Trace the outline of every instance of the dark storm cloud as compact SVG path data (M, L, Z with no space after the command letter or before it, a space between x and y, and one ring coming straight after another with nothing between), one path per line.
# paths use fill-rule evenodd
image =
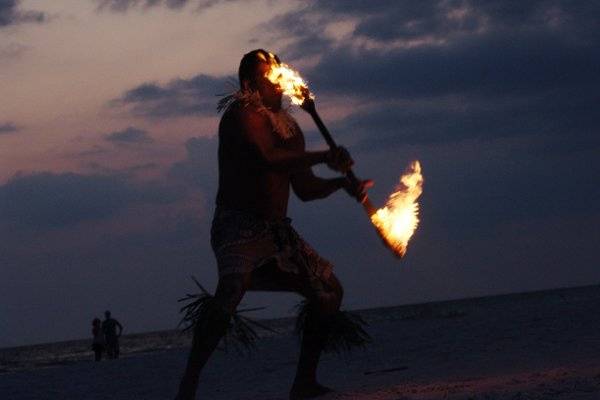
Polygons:
M596 28L596 17L600 16L600 5L547 1L525 2L505 2L431 1L417 2L385 1L377 2L349 1L345 2L316 2L300 10L274 19L270 25L279 30L282 37L294 37L297 41L282 53L288 57L321 55L323 60L306 74L315 90L375 97L398 97L433 96L462 93L480 93L488 95L510 93L527 93L558 87L587 83L598 84L597 71L600 65L600 57L595 49L600 41L600 32ZM345 17L359 18L358 24L348 39L334 46L325 33L328 23ZM378 42L380 46L356 46L353 41L362 36ZM464 22L471 19L477 22Z
M20 0L0 0L0 28L11 25L30 22L44 22L47 16L42 12L27 10L23 10L19 9Z
M16 227L37 229L62 228L83 221L106 219L127 207L145 204L166 204L176 200L180 194L166 185L154 183L137 183L121 175L85 175L74 173L55 174L47 172L16 176L0 187L0 219L4 225Z
M200 74L190 79L176 79L163 86L155 83L145 83L125 92L121 98L111 101L110 106L115 107L121 107L125 108L135 115L150 118L165 118L194 115L214 115L218 99L217 95L230 91L237 81L232 77L216 77Z
M437 38L450 39L461 34L476 34L488 31L513 31L529 32L541 29L552 29L564 31L570 31L570 35L587 35L592 33L596 17L600 11L600 5L595 2L577 2L549 0L535 0L526 2L515 0L496 0L481 2L477 1L457 0L451 1L427 0L416 2L408 0L391 0L373 1L352 0L341 2L315 1L300 12L311 17L319 15L321 21L334 21L344 17L351 17L359 19L353 35L382 41L420 39L421 38ZM319 29L315 25L312 30Z
M554 89L588 85L598 86L600 79L596 72L600 66L600 54L592 50L596 47L585 44L573 45L562 42L560 35L544 34L523 36L508 34L465 38L442 47L426 46L410 49L357 51L347 47L327 52L309 77L314 88L336 93L357 95L379 99L428 97L452 94L470 94L487 96L508 95L518 96L550 91Z
M19 131L19 129L15 124L10 122L5 122L7 123L0 124L0 135L15 133Z
M373 8L367 11L368 17L363 19L356 28L355 34L379 40L391 40L399 38L408 39L418 39L426 36L431 37L445 36L462 32L472 32L480 28L483 21L476 15L468 14L461 18L448 18L447 13L453 9L452 5L458 5L459 2L422 1L424 2L402 2L389 5L388 12L374 12ZM366 10L358 7L354 13Z
M600 5L553 1L511 2L430 1L416 2L390 1L350 1L346 2L315 2L304 8L270 21L283 37L296 39L290 47L282 52L285 58L320 56L320 61L313 68L304 72L315 93L332 94L363 99L373 105L336 124L336 130L354 134L362 144L357 147L375 149L406 144L451 142L474 138L489 139L511 136L537 136L549 150L581 148L584 143L597 147L596 133L600 118L594 110L600 91L600 53L596 50L600 41L600 32L596 28ZM327 22L353 18L359 21L349 38L335 44L325 33ZM560 136L569 136L573 145L564 147ZM376 45L366 46L359 43L366 38ZM291 20L305 21L294 25Z
M476 15L466 15L460 18L449 18L448 12L454 9L459 9L460 2L432 1L428 0L416 2L412 1L350 1L338 2L316 1L308 3L301 9L275 18L270 24L274 27L280 29L283 36L295 36L299 41L290 50L296 55L301 55L298 44L303 50L315 50L331 41L324 34L326 28L329 23L351 18L358 21L352 36L360 36L378 40L387 41L398 39L411 39L439 37L459 32L471 32L476 30L482 22ZM286 50L286 56L291 54Z
M154 141L149 135L147 131L136 128L130 126L123 130L119 131L111 132L105 136L105 140L117 144L145 143L150 143Z

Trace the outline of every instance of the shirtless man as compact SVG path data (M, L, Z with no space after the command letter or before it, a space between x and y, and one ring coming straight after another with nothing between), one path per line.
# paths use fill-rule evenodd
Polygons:
M306 151L303 134L297 124L281 106L282 93L279 87L271 83L265 76L272 62L279 62L278 58L263 50L255 50L243 56L239 69L240 91L230 97L219 127L219 186L211 234L211 243L217 259L219 279L210 314L202 324L196 324L187 366L181 382L177 399L194 399L200 372L226 330L231 316L247 290L287 291L296 292L307 299L308 309L301 345L300 357L294 382L290 392L290 399L303 399L316 397L331 391L317 382L316 371L320 355L325 345L322 329L328 317L339 311L343 293L342 287L332 271L332 265L316 253L291 226L287 214L290 187L301 200L307 201L324 198L342 188L357 199L362 198L371 181L362 181L353 186L345 177L326 179L315 176L310 167L324 162L335 171L346 172L354 162L343 147L333 151Z

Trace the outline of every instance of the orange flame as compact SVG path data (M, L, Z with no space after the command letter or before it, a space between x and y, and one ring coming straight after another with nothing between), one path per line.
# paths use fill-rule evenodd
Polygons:
M419 161L414 161L409 166L401 178L395 192L390 195L388 200L386 206L377 210L371 217L372 222L389 246L401 257L406 253L408 242L412 236L418 225L419 221L418 214L419 206L416 201L422 192L423 178Z
M418 216L419 206L416 201L422 192L423 178L419 161L413 161L402 176L395 192L390 195L385 206L375 211L368 199L365 208L378 232L389 247L401 258L405 255L409 241L418 226L419 220ZM280 87L284 95L288 96L294 105L303 105L307 95L314 100L313 94L309 92L307 84L299 74L285 63L278 63L274 55L269 52L269 60L265 60L270 64L270 69L264 76L272 83Z
M304 102L306 93L308 93L308 88L307 84L299 74L299 73L286 64L284 63L277 63L274 56L270 54L270 69L265 76L272 83L278 85L281 89L284 95L288 96L293 104L300 105ZM314 98L313 94L309 94L310 98Z

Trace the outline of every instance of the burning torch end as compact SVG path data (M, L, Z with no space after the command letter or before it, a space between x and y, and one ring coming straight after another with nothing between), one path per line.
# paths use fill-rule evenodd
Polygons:
M373 224L374 227L378 235L381 239L384 245L393 252L396 257L400 259L406 254L406 248L404 247L400 248L389 241L384 233L380 228ZM371 221L372 221L372 217L377 211L377 210L367 195L366 194L361 203L363 208Z
M379 228L375 227L375 228L385 247L387 247L398 259L402 259L406 253L406 247L399 248L392 243L386 238L384 234Z
M335 149L337 145L321 119L311 98L306 93L309 93L306 91L302 108L310 114L322 135L331 149ZM391 242L380 228L374 224L375 229L386 247L390 249L398 258L402 258L406 252L406 247L404 246L400 247ZM373 205L367 195L360 202L372 223L373 221L373 216L376 214L377 210ZM358 179L351 170L346 173L347 178L357 183Z
M385 247L387 247L398 259L402 259L406 253L406 247L399 247L393 243L389 241L383 231L382 231L376 226L374 226L375 229L378 235L382 241Z

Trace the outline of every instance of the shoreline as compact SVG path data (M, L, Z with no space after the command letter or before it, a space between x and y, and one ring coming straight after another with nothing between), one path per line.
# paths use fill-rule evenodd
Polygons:
M600 326L600 285L590 286L371 309L357 311L369 325L367 330L374 341L364 349L340 356L325 354L319 367L319 376L323 384L333 387L337 391L322 400L463 400L467 399L488 400L520 399L595 400L600 398ZM88 358L56 363L52 367L27 369L0 374L0 392L13 400L34 400L65 398L76 400L128 400L132 399L157 400L173 398L187 357L187 338L171 331L152 334L138 334L123 338L124 358L94 363L90 353L77 353ZM257 351L250 355L216 351L200 378L199 398L215 400L272 400L286 398L294 375L299 349L298 337L292 334L294 318L270 320L280 324L281 335L262 335L257 342Z
M362 313L374 310L381 310L388 309L393 310L403 308L434 307L442 306L457 303L467 303L472 301L491 300L508 297L517 297L521 296L528 297L577 290L600 288L600 282L587 285L534 290L528 291L495 294L444 300L437 300L425 302L400 304L401 305L391 305L376 307L353 309L348 309L347 311ZM64 340L5 347L0 347L0 354L6 350L19 350L47 346L69 344L87 341L91 341L91 338L79 338ZM179 331L177 328L170 329L135 332L124 334L122 338L132 338L147 335L151 335L172 334ZM259 318L260 321L267 323L275 321L282 321L294 319L294 316L281 316L283 317L263 318Z

